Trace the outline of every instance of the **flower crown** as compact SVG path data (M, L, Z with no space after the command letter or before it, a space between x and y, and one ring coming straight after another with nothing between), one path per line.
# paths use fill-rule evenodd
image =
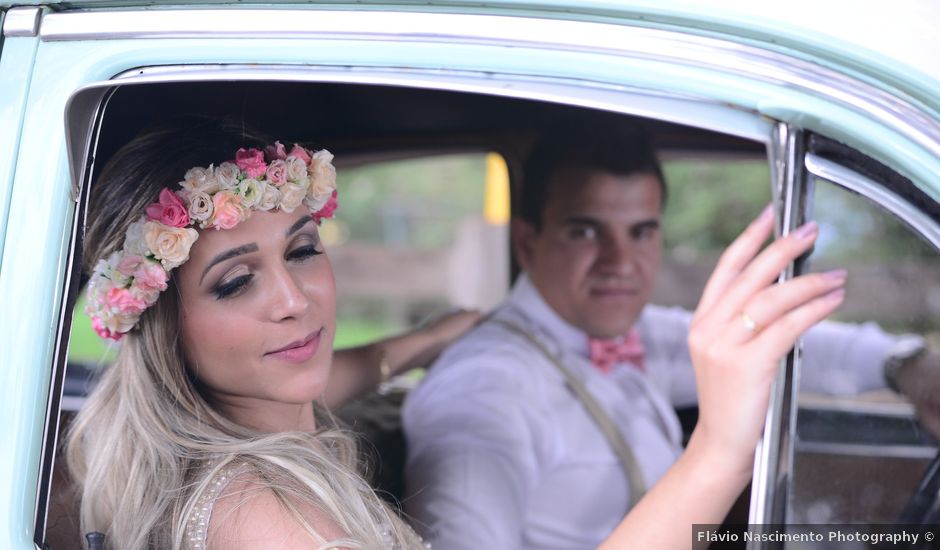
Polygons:
M277 209L290 213L302 204L306 206L317 223L332 216L337 207L336 177L332 154L326 150L314 152L295 144L288 153L280 141L262 151L256 148L238 150L233 161L214 166L190 168L186 173L178 191L162 188L158 201L147 206L145 214L127 228L122 249L97 263L88 284L86 312L91 316L93 329L102 337L118 340L136 325L142 313L156 302L161 292L166 289L170 271L186 262L191 248L199 235L195 228L231 229L249 217L252 210L265 211Z

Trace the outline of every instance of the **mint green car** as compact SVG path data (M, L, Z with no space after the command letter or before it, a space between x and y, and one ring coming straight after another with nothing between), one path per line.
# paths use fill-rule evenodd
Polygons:
M897 239L866 268L871 282L850 290L847 316L872 317L898 331L918 331L935 340L940 332L940 129L940 5L927 0L762 3L679 0L408 0L227 2L149 2L132 0L0 1L0 417L5 422L0 450L0 549L78 548L81 539L70 511L60 444L62 426L81 404L84 386L72 387L67 376L73 310L81 290L81 239L88 188L108 156L139 129L162 117L185 111L240 116L286 135L306 135L331 147L342 167L456 151L496 151L504 158L510 187L520 180L522 155L537 133L558 117L606 116L639 119L651 129L666 159L702 158L719 165L747 159L764 167L761 191L774 200L781 233L810 216L877 242L865 228L886 226ZM936 441L914 422L910 405L890 396L844 400L803 394L798 387L799 356L778 380L750 494L744 494L739 521L755 523L890 523L902 516L923 523L940 520L940 477ZM841 262L839 241L819 244L820 265L828 252ZM739 192L728 186L714 189L715 195Z

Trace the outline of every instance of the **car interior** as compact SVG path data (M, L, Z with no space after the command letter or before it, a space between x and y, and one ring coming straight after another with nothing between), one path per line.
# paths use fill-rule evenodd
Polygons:
M389 85L260 81L194 81L117 86L95 115L97 132L89 156L93 163L89 185L94 185L95 173L120 146L149 124L182 112L234 117L283 141L292 140L334 152L343 200L362 201L362 206L341 206L335 231L337 279L350 281L338 298L351 304L345 312L351 322L383 315L394 319L380 329L386 332L402 329L458 299L473 307L490 308L505 292L518 270L509 252L506 214L486 217L487 204L503 201L512 213L512 197L522 178L522 161L537 136L572 122L614 116L649 129L669 178L680 180L681 193L670 194L664 225L676 220L676 233L667 235L662 278L653 302L693 308L724 239L740 230L771 196L767 144L722 132L631 114L627 105L621 113L538 99ZM810 523L821 518L847 522L889 520L905 506L936 453L937 442L918 426L906 404L882 394L860 401L806 399L799 411L797 466L807 472L790 483L791 508ZM401 496L405 449L395 413L408 387L419 379L410 375L403 383L369 394L339 412L339 416L362 437L373 458L370 468L373 483L392 500ZM60 444L45 476L39 513L44 519L47 548L72 548L79 537L76 494L70 485ZM420 181L432 181L424 211L445 213L435 218L411 211L382 213L382 228L356 229L355 220L366 223L373 195L395 197L394 183L382 182L382 174L422 169L421 162L430 162ZM92 385L100 361L92 357L68 357L64 375L53 384L53 401L60 414L49 437L63 443L69 423ZM402 257L414 258L414 265L437 278L394 299L388 285L370 286L366 265L373 261L401 262ZM917 304L910 287L890 287L894 300L911 300L911 307L905 315L884 313L878 321L897 331L921 330L937 334L938 304ZM902 187L905 180L887 168L819 135L814 149ZM467 294L453 293L455 250L466 251L463 265L479 266L481 280L496 289ZM939 267L936 250L909 234L910 246L922 261L909 269L915 286ZM834 210L847 209L868 217L886 216L854 194L830 189ZM861 271L876 286L893 279L882 272L883 256L873 256L870 269ZM77 310L72 324L78 326L82 280L76 277L65 306ZM747 524L748 494L746 490L726 521ZM852 302L847 309L850 320L871 318L879 309ZM686 435L693 429L697 414L693 403L679 411ZM497 158L509 189L493 188L491 159ZM875 471L883 481L874 488L850 481ZM871 491L879 492L877 509L860 509L857 502L872 502ZM439 218L458 217L463 221L444 228ZM451 206L442 199L470 201L469 206ZM427 232L443 236L412 238L426 226ZM822 250L838 262L846 253ZM692 205L708 206L693 220ZM891 231L905 232L904 223L892 222ZM819 196L819 213L824 216L825 197ZM464 245L468 242L496 243L488 247ZM463 165L472 175L454 175ZM344 209L355 219L343 223ZM822 269L830 257L822 255L819 264ZM415 277L403 272L401 284Z

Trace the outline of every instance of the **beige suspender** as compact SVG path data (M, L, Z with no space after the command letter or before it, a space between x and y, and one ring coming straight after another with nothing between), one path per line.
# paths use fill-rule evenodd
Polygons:
M588 411L618 457L627 476L631 499L630 508L634 506L646 492L642 474L634 454L624 438L622 433L607 413L590 393L581 381L572 374L570 370L539 341L525 329L509 321L498 319L491 319L491 321L499 324L522 336L544 355L549 361L555 365L564 378L567 385Z

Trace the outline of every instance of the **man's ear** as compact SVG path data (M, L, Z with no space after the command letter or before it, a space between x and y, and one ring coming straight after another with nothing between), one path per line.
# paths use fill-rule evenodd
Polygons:
M512 218L510 227L511 231L511 239L514 253L517 261L523 270L529 270L534 252L535 240L537 236L537 230L531 222L518 218Z

